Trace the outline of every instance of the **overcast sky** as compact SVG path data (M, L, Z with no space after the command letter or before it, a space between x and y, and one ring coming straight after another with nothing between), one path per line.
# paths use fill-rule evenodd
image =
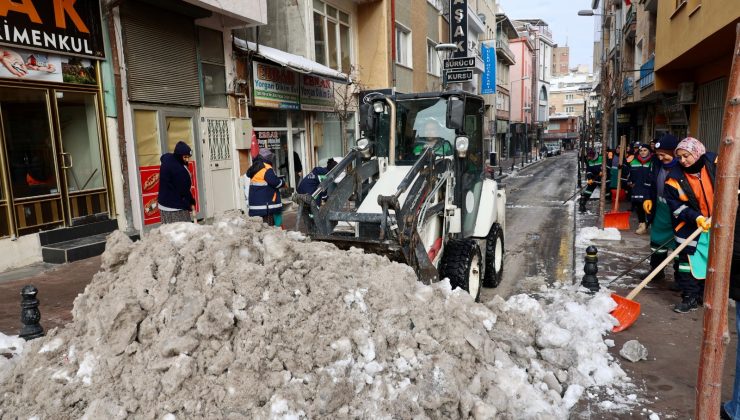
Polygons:
M500 5L511 20L522 19L542 19L549 25L555 42L560 46L568 45L570 49L570 67L580 64L586 64L592 71L592 62L594 34L594 18L577 16L578 10L590 8L591 0L497 0Z

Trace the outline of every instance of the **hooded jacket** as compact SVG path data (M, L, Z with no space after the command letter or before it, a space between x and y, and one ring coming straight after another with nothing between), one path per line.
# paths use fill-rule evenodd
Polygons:
M266 216L271 214L280 213L282 210L282 204L279 190L284 184L283 180L276 175L270 163L266 161L259 155L245 175L250 178L249 195L249 216Z
M297 188L297 193L302 194L313 194L319 186L324 177L330 171L325 167L316 166L305 178L304 176ZM316 200L317 204L320 204L322 199L326 199L327 195L325 190Z
M158 198L158 203L163 206L180 210L190 210L192 206L196 203L191 191L191 177L182 156L192 154L190 147L183 142L178 142L173 153L166 153L160 157L160 180Z

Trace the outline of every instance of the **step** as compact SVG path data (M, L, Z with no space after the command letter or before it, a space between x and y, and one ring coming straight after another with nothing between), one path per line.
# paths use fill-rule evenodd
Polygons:
M46 245L42 247L42 258L44 262L58 264L66 263L84 259L100 255L105 251L106 239L110 232L105 232L81 238ZM139 233L131 233L127 235L133 240L139 240Z
M101 234L107 234L119 228L116 219L110 219L81 225L44 231L39 233L39 239L42 246L69 241L90 236Z

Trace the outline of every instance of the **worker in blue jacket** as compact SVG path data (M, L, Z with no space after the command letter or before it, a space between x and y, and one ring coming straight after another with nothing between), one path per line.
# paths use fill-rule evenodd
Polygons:
M580 198L579 203L579 212L586 212L586 204L595 190L601 183L602 166L603 158L601 154L597 156L594 149L589 149L586 154L587 161L586 165L586 175L587 185Z
M655 163L652 153L648 144L641 144L636 155L629 162L628 181L627 183L631 191L631 197L632 207L635 211L638 217L638 227L635 234L642 235L647 233L647 219L643 204L646 199L650 199L652 184L651 173L652 175L652 167Z
M330 158L327 162L327 167L316 166L305 178L304 176L297 188L297 194L313 194L317 189L326 176L337 163L335 160ZM327 199L328 193L326 190L316 198L317 205L321 205L322 201Z
M166 153L160 157L160 171L159 188L157 201L162 223L187 222L191 221L191 213L195 208L195 200L191 191L191 177L187 166L192 154L192 150L186 143L179 141L175 147L173 153Z
M282 178L278 177L273 169L273 164L274 154L268 149L261 148L254 162L245 175L250 178L249 197L249 216L257 216L262 217L263 221L272 226L280 227L282 224L282 204L279 189L283 187L285 184Z

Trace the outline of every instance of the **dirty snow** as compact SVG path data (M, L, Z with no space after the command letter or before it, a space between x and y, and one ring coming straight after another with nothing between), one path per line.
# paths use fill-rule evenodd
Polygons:
M565 418L580 398L601 398L600 404L617 411L634 407L633 385L609 352L604 337L616 322L609 314L615 304L606 292L590 296L571 286L542 287L535 296L517 295L507 300L497 297L485 304L476 304L466 292L452 289L447 281L428 286L417 282L411 268L359 250L340 251L328 243L310 242L301 236L266 227L257 220L229 214L212 225L170 224L151 231L141 242L133 243L119 231L109 237L100 271L74 303L73 322L25 345L23 353L0 366L0 418L30 417L49 418L287 418L346 417L429 418Z
M616 241L621 240L621 235L618 229L614 228L609 228L601 229L591 226L586 227L582 227L577 235L578 239L584 243L590 242L594 240L612 240Z
M25 340L20 338L17 336L7 336L0 332L0 383L4 382L18 359L18 355L22 354L25 344Z

